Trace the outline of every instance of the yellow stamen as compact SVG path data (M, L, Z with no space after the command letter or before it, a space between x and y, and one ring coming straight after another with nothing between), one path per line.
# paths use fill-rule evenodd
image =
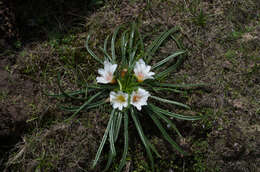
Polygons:
M140 96L136 94L136 95L133 96L133 102L138 102L141 98L141 96Z
M121 103L127 102L126 101L126 100L124 96L122 95L118 95L120 96L117 96L116 100Z
M143 82L144 75L142 75L144 74L140 72L139 74L138 72L137 79L138 82Z

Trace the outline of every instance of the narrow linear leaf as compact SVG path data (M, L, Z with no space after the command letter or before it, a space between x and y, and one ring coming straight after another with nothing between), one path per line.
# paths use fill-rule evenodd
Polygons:
M158 84L154 84L154 86L167 87L174 88L178 88L187 89L196 88L208 86L208 84L174 84L164 83L160 83Z
M106 53L107 51L107 46L108 40L110 36L111 35L108 35L105 40L104 43L104 48L103 48Z
M156 87L150 87L150 89L156 92L161 91L169 91L182 94L186 94L187 92L175 89L171 88Z
M102 100L100 101L99 101L95 103L90 104L85 108L88 109L89 109L101 106L102 105L107 103L106 100Z
M137 33L138 39L139 37L141 51L144 52L145 51L144 48L144 44L142 36L138 29L136 25L135 24L135 29Z
M111 63L112 59L109 55L106 50L101 47L99 47L99 48L104 54L107 60L108 59Z
M181 137L183 137L180 133L175 124L165 116L157 111L153 111L153 110L149 105L148 103L148 108L145 109L149 112L147 113L151 113L151 111L155 113L157 116L163 120L175 130L177 134Z
M65 122L67 122L74 118L78 113L82 110L91 102L97 97L103 93L104 92L99 92L97 93L88 99L88 101L87 101L81 106L80 107L72 116L65 120Z
M86 98L79 98L72 95L74 94L69 94L65 92L61 85L61 77L59 72L58 74L58 78L57 76L58 82L58 86L60 90L65 97L67 97L77 100L86 100Z
M172 35L170 35L170 36L176 43L178 47L178 48L183 49L184 49L184 46Z
M135 24L133 21L131 28L130 38L129 43L129 50L132 50L134 39L135 31L134 26L135 28Z
M166 63L170 60L180 55L185 53L186 51L181 50L179 51L178 51L171 55L165 58L159 62L157 63L153 66L152 67L151 69L154 69Z
M168 134L167 132L163 127L161 123L155 115L151 113L149 113L150 116L154 122L157 126L158 128L161 132L163 136L172 146L174 148L180 152L180 153L185 154L186 154L172 139Z
M115 142L114 138L115 140L114 135L114 128L115 130L114 126L116 122L116 118L114 114L116 113L113 113L112 121L111 122L111 126L109 132L109 137L110 145L110 149L113 157L114 156L116 155L115 144L114 146Z
M123 168L126 162L126 159L128 151L128 115L125 111L124 113L124 149L122 157L120 161L119 168L118 166L117 172L120 172Z
M67 93L69 96L73 96L81 94L84 94L85 92L86 91L80 90L78 91L67 92ZM60 98L61 97L66 97L66 95L62 94L51 94L44 92L44 95L52 97Z
M81 106L72 106L72 107L60 105L59 108L63 110L70 111L68 112L73 112L77 111L80 107Z
M159 101L166 103L172 104L183 107L189 109L191 108L189 106L182 103L170 100L161 98L159 97L153 96L149 96L152 98Z
M95 158L93 162L92 167L93 168L95 167L99 159L105 143L109 132L109 130L111 127L112 120L113 118L113 114L115 113L115 109L114 108L111 112L109 121L106 129L101 142L97 152Z
M199 116L192 116L182 115L167 111L168 110L164 110L150 103L149 102L149 106L154 110L152 111L155 111L159 113L161 113L165 115L173 117L178 119L185 120L192 120L190 121L195 120L199 120L202 118Z
M173 27L175 28L172 28L169 30L162 33L156 40L152 42L150 46L148 48L146 52L146 56L144 57L147 57L146 62L149 63L153 55L164 41L168 36L177 31L179 31L179 28L177 27Z
M90 37L90 35L88 35L86 42L86 48L90 55L97 61L103 65L103 61L99 58L98 58L94 52L89 48L88 44Z
M116 114L118 113L114 113L112 119L113 117L111 124L109 132L109 136L110 148L108 159L106 166L104 170L105 171L107 171L109 168L113 160L116 155L116 152L114 144L115 142L114 131L114 127L115 129L114 125L116 122Z
M104 168L103 172L106 172L109 168L115 156L113 155L111 149L109 152L108 159L105 169Z
M150 147L146 141L146 138L143 132L143 130L137 116L134 112L134 110L131 106L130 111L131 111L131 115L133 119L139 135L141 139L141 141L142 141L147 153L149 158L151 162L152 169L154 172L154 160L152 156L152 154L150 148Z
M111 42L111 47L112 59L115 63L116 59L115 46L115 40L118 32L121 27L122 26L118 26L115 30L112 37Z
M126 30L122 33L121 42L121 50L122 60L122 64L124 65L128 64L126 62L126 51L127 43L127 39L126 35L127 37L126 33L130 30Z
M149 142L147 138L146 137L146 141L151 149L156 155L157 157L161 158L161 156L156 149L153 144Z
M105 85L97 84L99 85L95 84L87 84L86 87L96 89L113 89L117 87L116 85Z
M115 135L114 138L115 136L115 142L117 140L119 133L122 121L122 116L124 115L120 112L119 112L116 117L117 117L115 128L115 133L114 131Z
M130 54L129 62L129 66L131 66L135 65L133 64L135 55L139 45L140 45L140 42L139 42L135 45L134 49ZM130 67L130 68L131 68L132 67Z

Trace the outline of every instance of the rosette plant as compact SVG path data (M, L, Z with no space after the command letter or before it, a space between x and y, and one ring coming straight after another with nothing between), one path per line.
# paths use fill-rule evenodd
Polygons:
M199 120L200 116L188 116L174 113L166 109L162 108L162 103L189 109L190 107L180 102L170 100L160 97L160 93L167 91L180 93L182 88L185 88L196 85L176 85L162 82L170 73L175 71L182 61L186 52L184 49L183 51L181 45L172 34L179 31L178 27L172 28L160 34L149 46L145 47L144 41L148 35L142 36L134 22L130 27L120 26L116 28L113 34L107 36L104 42L104 46L99 48L105 56L99 57L93 52L89 46L90 35L87 37L86 48L89 54L101 65L97 72L96 81L90 84L86 84L84 89L72 92L66 92L62 89L59 76L59 84L62 94L57 96L65 96L70 98L85 101L81 106L62 106L62 109L74 112L68 120L72 119L76 115L82 110L88 110L92 108L96 108L106 104L110 104L110 115L108 124L93 162L93 169L96 165L100 157L102 151L107 141L110 145L110 149L107 164L104 170L108 170L117 153L116 144L120 131L123 131L124 141L124 147L121 159L116 171L121 171L125 165L128 152L128 143L129 138L128 124L131 119L135 126L146 151L151 164L151 168L154 169L154 161L153 154L160 156L157 150L148 139L144 132L140 119L143 115L149 116L162 134L162 137L170 143L174 149L178 150L180 153L185 154L183 150L174 141L167 132L163 125L166 124L174 129L179 136L182 136L173 122L169 117L185 120ZM158 49L166 39L173 39L179 47L179 50L162 59L158 60L153 58Z

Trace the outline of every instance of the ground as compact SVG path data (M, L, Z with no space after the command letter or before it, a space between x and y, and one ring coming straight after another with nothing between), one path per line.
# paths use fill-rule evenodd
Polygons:
M90 57L85 48L86 36L91 33L91 47L97 47L103 44L105 37L121 24L129 24L132 20L137 22L143 34L154 32L151 39L160 32L178 25L182 29L176 36L183 44L188 53L187 57L179 70L167 77L167 82L192 84L205 83L208 87L190 90L184 95L172 94L173 98L191 106L192 110L173 109L173 111L184 114L194 114L204 116L203 120L194 122L188 121L173 120L184 137L182 138L172 133L174 140L189 154L184 157L166 143L154 127L149 125L149 121L143 120L146 132L161 154L161 158L156 158L156 171L211 171L228 172L232 171L251 172L260 171L260 44L260 4L258 0L237 0L219 1L201 0L191 1L157 0L145 1L123 0L104 3L102 8L87 13L83 16L77 16L76 25L71 27L66 33L60 34L61 29L50 32L46 29L43 36L37 34L41 39L32 38L28 41L15 43L16 50L8 50L1 52L0 57L0 130L0 169L7 171L101 171L108 154L107 147L103 153L97 169L89 169L105 129L109 115L102 108L80 113L76 119L70 122L63 121L72 114L59 109L60 101L46 96L48 92L59 92L56 80L58 73L67 73L62 86L68 90L74 90L80 87L82 82L92 82L97 75L96 71L100 66ZM125 171L148 171L149 163L140 140L135 137L136 132L134 127L130 127L130 148ZM160 58L176 50L174 41L168 40L160 49L156 56ZM111 171L118 166L119 159L112 164ZM118 144L120 150L123 145L123 139L119 139ZM60 18L60 23L66 25ZM26 33L26 38L31 37ZM42 26L40 22L36 24Z

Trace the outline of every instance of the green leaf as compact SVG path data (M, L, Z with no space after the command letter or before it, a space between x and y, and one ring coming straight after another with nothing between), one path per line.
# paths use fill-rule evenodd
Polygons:
M70 111L68 112L73 112L77 111L80 107L81 106L74 106L70 107L61 105L58 107L63 110Z
M111 62L112 62L112 59L109 55L106 50L105 50L101 47L98 48L104 53L104 54L107 59Z
M162 87L179 88L186 89L196 88L208 86L208 84L177 84L161 83L155 83L152 85Z
M152 143L151 144L147 138L146 137L146 141L151 149L156 155L157 157L161 158L161 156L156 149Z
M114 63L116 60L115 45L115 40L118 32L121 27L122 26L118 26L115 30L112 37L111 42L111 47L112 59Z
M182 56L180 56L175 64L169 67L165 70L161 71L163 72L158 73L155 75L155 79L163 78L166 77L166 76L174 71L177 71L177 69L182 63L184 59L184 57Z
M133 21L131 28L130 38L129 43L129 50L131 51L133 46L135 31L134 26L135 28L135 24Z
M177 27L173 27L175 28L172 28L169 30L162 33L157 39L153 41L147 49L146 53L145 58L147 57L146 62L149 63L153 55L164 41L165 39L173 33L180 30L179 29L178 27Z
M180 137L183 137L180 133L175 124L165 116L157 111L153 111L153 109L148 103L148 108L150 109L145 109L149 112L147 113L151 113L151 111L155 113L157 116L163 120L173 128Z
M163 136L172 146L174 148L180 152L180 153L185 154L186 154L172 139L168 134L166 130L163 128L161 123L155 115L151 113L149 113L150 116L154 122L157 126L158 128L161 132Z
M180 55L185 53L186 51L181 50L179 51L178 51L169 56L165 58L159 62L157 63L153 66L152 67L151 69L154 69L164 64L170 60Z
M151 87L150 85L150 89L156 92L161 91L165 91L163 90L168 91L169 91L177 93L186 94L187 92L175 89L169 88L155 87Z
M117 115L117 118L115 128L115 134L114 138L115 136L115 142L117 140L119 133L122 121L122 117L123 115L120 111Z
M115 145L114 134L114 128L115 130L114 126L116 122L116 118L114 114L116 113L113 113L113 115L111 123L111 127L109 131L109 137L110 145L110 149L112 153L112 156L115 156L116 154L115 146L114 143Z
M184 46L172 35L170 35L170 36L176 43L178 47L178 48L183 49L184 49Z
M75 94L70 94L66 93L62 87L61 86L61 77L59 72L58 74L58 79L57 77L58 81L58 86L60 90L65 97L67 97L78 100L86 100L86 98L80 98L73 96Z
M145 51L144 48L144 44L142 36L139 31L136 25L135 24L135 29L137 33L138 39L139 37L141 51L144 52Z
M122 157L120 161L119 168L118 166L117 172L120 172L123 168L126 162L126 159L128 151L128 116L127 112L124 112L124 149Z
M143 132L143 130L137 116L134 111L133 107L130 108L131 114L131 115L133 119L139 135L141 139L141 141L142 141L147 153L149 158L151 162L152 169L154 172L154 159L153 159L149 144L147 143L146 138Z
M86 108L87 109L95 108L96 107L100 107L102 105L107 103L106 100L102 100L97 102L96 102L88 105Z
M122 35L121 40L121 50L122 60L122 64L125 65L127 64L126 59L126 49L128 41L127 34L126 33L130 30L125 30Z
M114 108L111 112L109 121L106 129L101 142L95 157L94 161L92 165L92 167L93 169L96 165L99 159L104 146L108 135L109 131L111 127L111 125L115 111L115 110Z
M68 94L69 96L80 95L78 94L83 94L86 92L83 90L78 90L80 91L76 91L66 92L66 94ZM51 94L44 92L44 95L57 98L64 97L68 97L66 95L62 94Z
M105 40L104 43L104 48L103 49L100 47L99 47L103 52L105 55L110 61L111 62L112 62L112 58L110 56L107 51L107 43L110 36L111 35L108 35Z
M109 152L108 159L105 169L104 168L103 172L106 172L109 168L115 156L113 155L111 149Z
M133 65L135 55L139 45L140 45L140 42L138 42L135 46L133 51L130 53L130 57L129 62L130 69L131 71L132 67L134 64Z
M164 110L150 103L149 104L153 111L155 111L159 113L161 113L165 115L173 117L178 119L185 120L199 120L202 118L199 116L192 116L182 115L167 111L168 110Z
M111 35L108 35L105 40L104 43L104 48L103 48L106 53L107 51L107 43L110 36Z
M82 110L91 102L97 97L103 93L104 92L99 92L97 93L88 99L88 101L87 101L81 106L80 107L72 116L65 120L65 122L67 122L74 118L78 113Z
M153 96L149 96L152 98L159 101L166 103L172 104L183 107L189 109L190 109L190 107L182 103L170 100L161 98L159 97Z
M110 148L108 160L105 168L104 171L107 171L109 168L113 160L116 155L116 152L114 144L115 142L114 131L114 127L115 129L114 125L116 122L116 114L118 113L114 113L112 119L113 117L111 124L109 132L109 134Z
M106 85L98 84L87 84L86 87L96 89L94 90L99 89L105 89L105 90L109 89L113 89L117 88L117 85L112 85L104 84Z
M90 35L88 35L86 42L86 48L90 55L97 61L103 65L103 61L99 58L98 58L94 52L89 48L88 44L89 38L90 40Z

